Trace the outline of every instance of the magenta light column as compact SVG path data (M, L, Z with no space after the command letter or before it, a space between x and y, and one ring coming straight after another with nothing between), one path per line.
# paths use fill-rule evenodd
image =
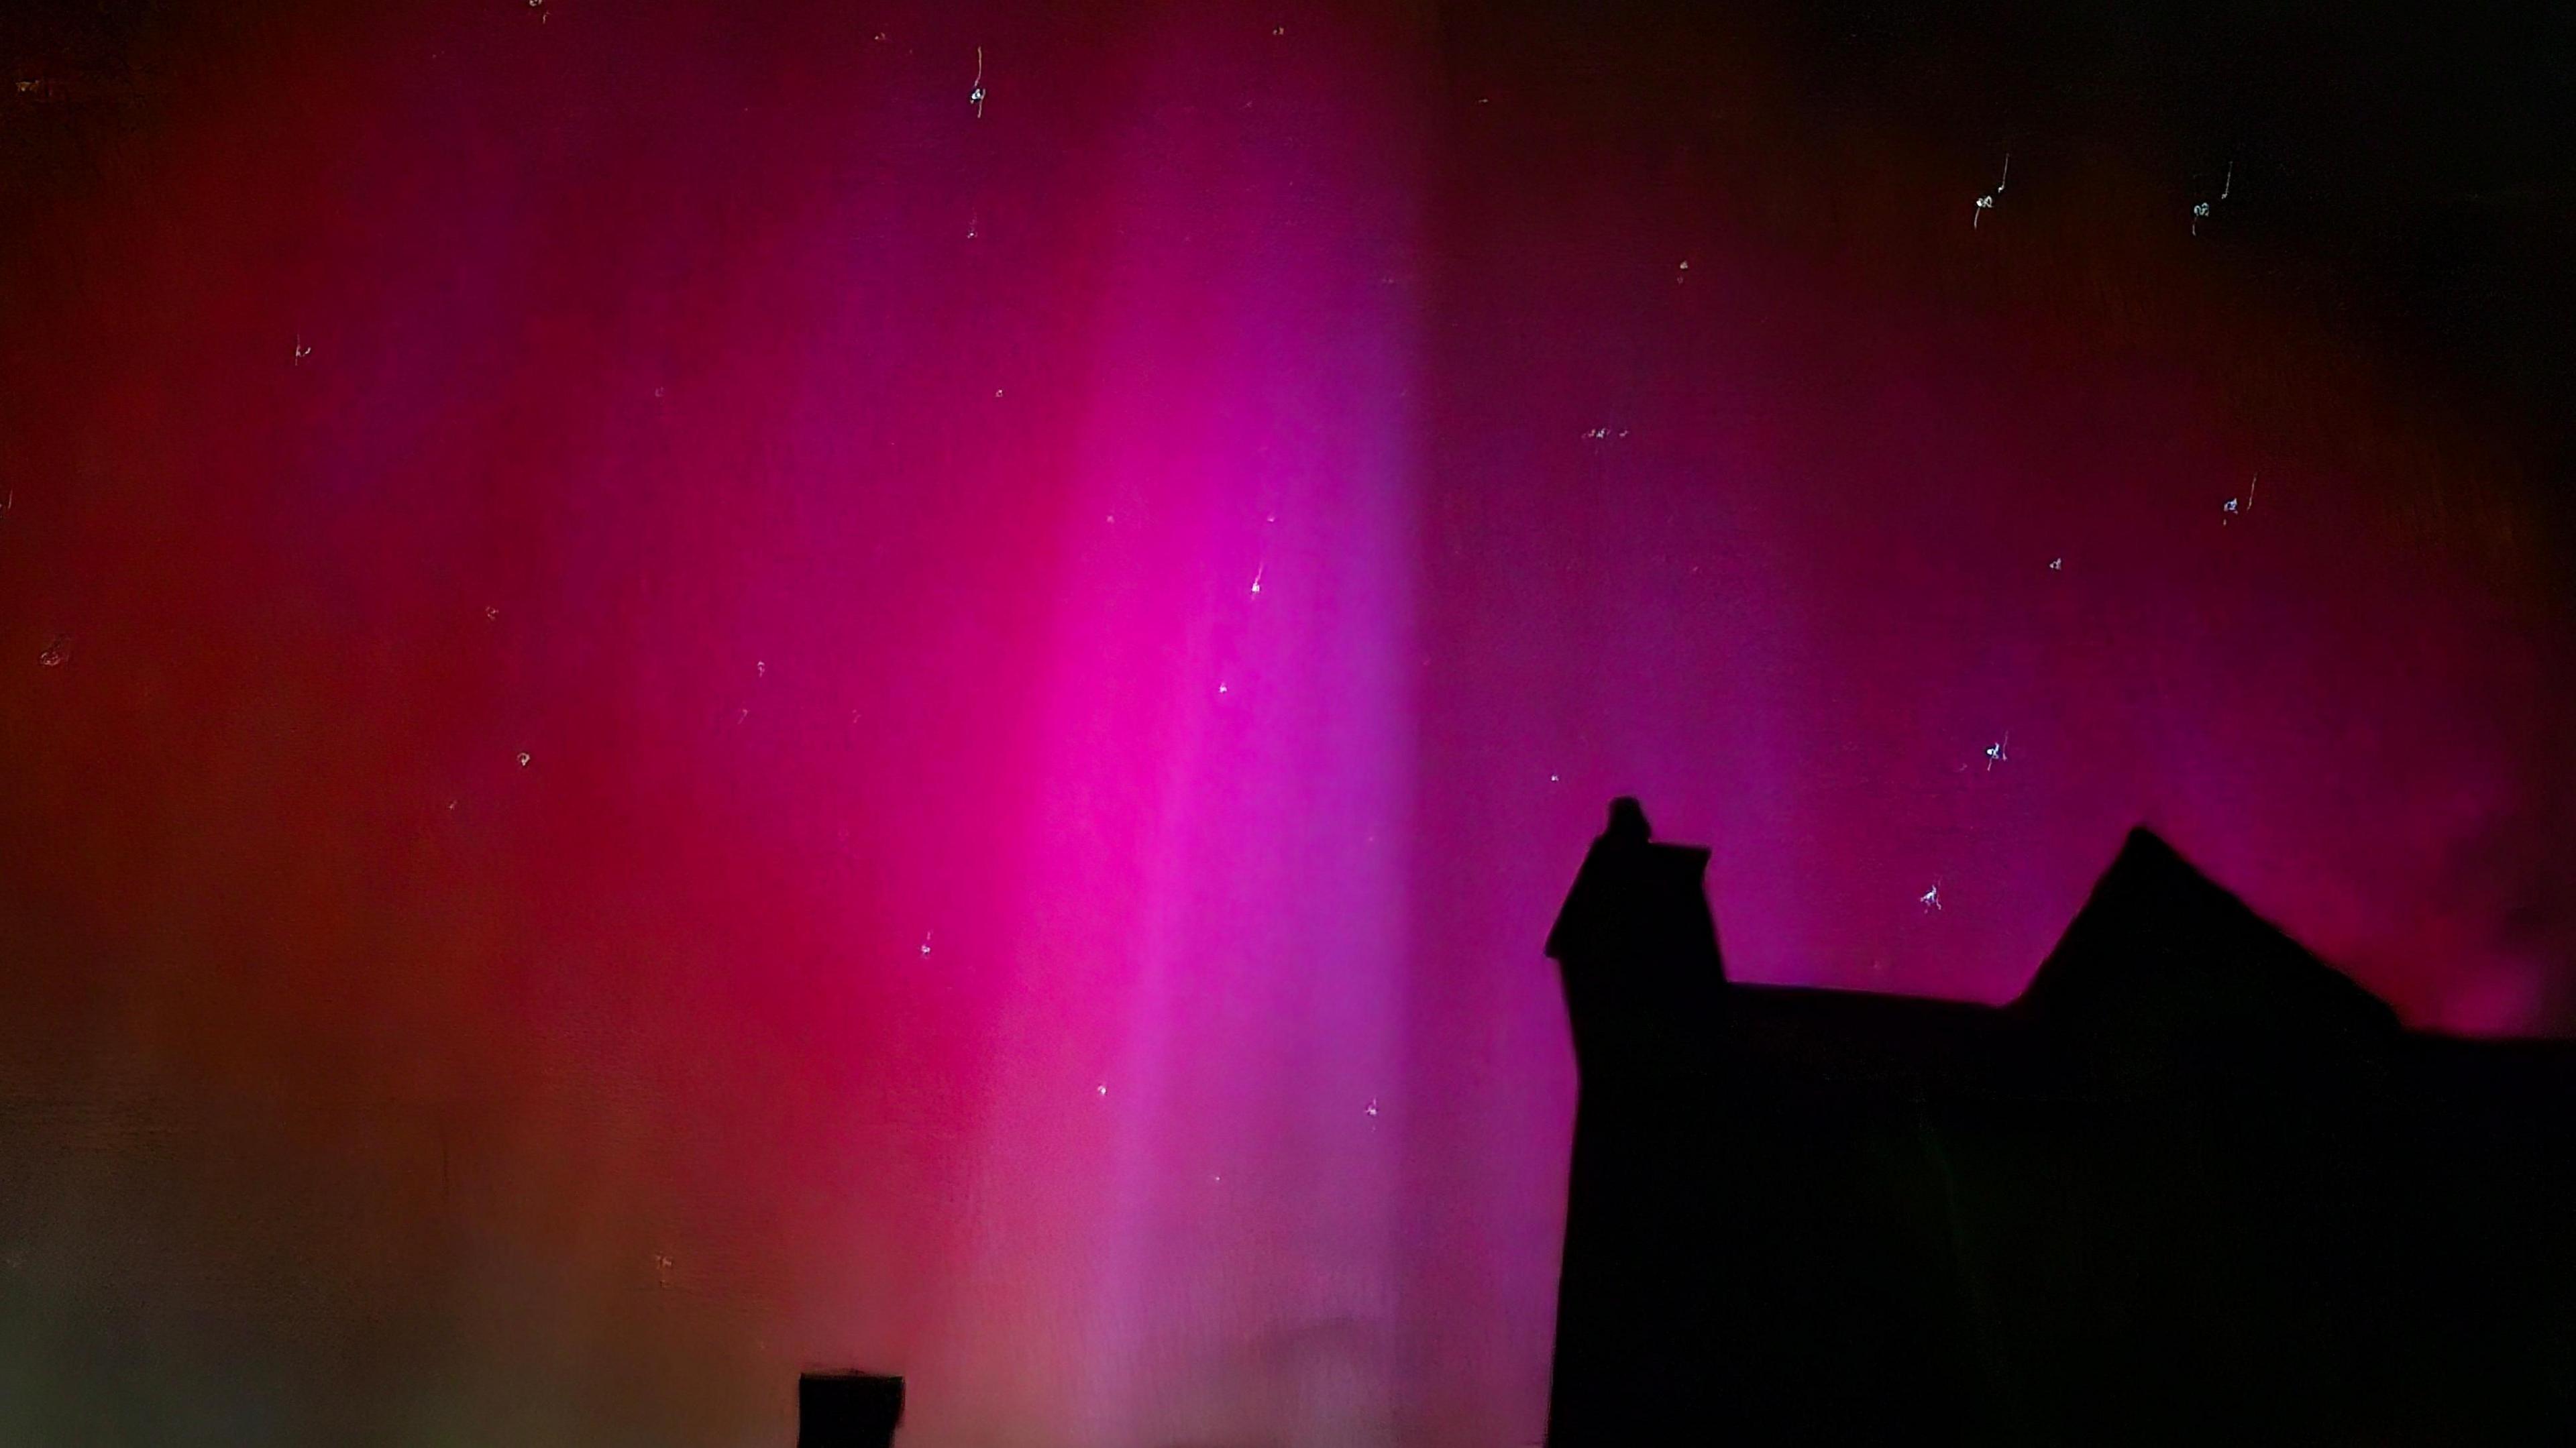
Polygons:
M1369 1443L1391 1441L1394 1164L1404 1127L1396 1054L1407 950L1413 724L1411 375L1418 293L1410 249L1413 140L1376 37L1314 32L1264 51L1177 20L1150 50L1111 208L1116 234L1072 433L1058 604L1020 888L1019 942L1001 1007L968 1261L933 1361L958 1380L924 1385L924 1403L956 1399L937 1441Z

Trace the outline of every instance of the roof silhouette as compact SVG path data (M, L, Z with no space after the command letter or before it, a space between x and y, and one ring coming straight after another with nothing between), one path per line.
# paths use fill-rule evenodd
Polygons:
M2227 1037L2264 1047L2335 1040L2360 1049L2382 1045L2401 1028L2389 1005L2315 956L2207 876L2147 828L2135 828L2055 948L2013 1006L2058 1029L2152 1028Z
M1588 852L1547 943L1561 970L1580 1077L1550 1408L1550 1448L1620 1448L1721 1438L1738 1443L2576 1442L2576 1180L2576 1045L2462 1040L2404 1030L2388 1005L2287 936L2146 829L2134 830L2021 995L2007 1007L1727 981L1702 882L1707 851L1654 842L1630 800Z

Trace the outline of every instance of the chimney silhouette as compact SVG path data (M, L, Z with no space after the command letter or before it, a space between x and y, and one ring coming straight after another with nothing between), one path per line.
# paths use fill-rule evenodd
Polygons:
M801 1374L798 1387L799 1425L797 1448L889 1448L903 1410L904 1381L901 1377L851 1372Z
M1712 1034L1727 991L1704 880L1709 849L1653 843L1651 826L1637 799L1613 800L1604 831L1591 845L1545 945L1558 963L1574 1040L1579 1086L1547 1441L1551 1448L1627 1448L1704 1434L1721 1416L1695 1321L1719 1286L1675 1248L1707 1231L1707 1194L1674 1181L1668 1163L1692 1163L1708 1154L1700 1114L1687 1109L1691 1087L1717 1060Z
M1560 964L1579 1064L1592 1086L1594 1068L1642 1053L1664 1063L1705 1054L1708 1013L1719 1007L1724 974L1703 880L1711 853L1707 848L1653 843L1651 826L1638 800L1623 796L1610 803L1605 830L1593 843L1546 942L1546 953Z

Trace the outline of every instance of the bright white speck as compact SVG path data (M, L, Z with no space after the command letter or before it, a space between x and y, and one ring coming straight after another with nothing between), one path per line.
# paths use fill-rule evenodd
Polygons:
M528 767L531 762L531 754L526 751L519 751L516 756L516 763L523 768Z
M987 92L983 81L984 69L984 57L982 48L978 46L976 75L969 97L978 118L982 117L987 96Z
M919 947L919 954L923 957L928 957L931 952L931 937L934 932L926 930L924 938Z
M1284 36L1284 26L1278 26L1273 29L1272 33L1274 37Z
M454 812L457 808L459 800L452 798L447 803L447 808L450 812Z
M1678 284L1686 283L1690 264L1687 260L1679 262L1676 280Z
M1107 1088L1104 1082L1096 1086L1096 1092L1098 1096L1105 1098L1107 1092Z
M299 333L295 338L292 355L293 360L299 363L311 354L313 349L309 345L302 343Z
M2051 571L2062 571L2063 560L2062 556L2052 559L2048 566Z
M61 666L67 661L70 642L67 636L56 636L40 654L38 660L41 666L49 668L56 668Z
M1216 692L1221 695L1228 693L1228 686L1221 681Z
M1379 1109L1377 1101L1373 1097L1365 1108L1365 1114L1374 1120L1379 1114Z
M1560 776L1555 773L1551 773L1548 778L1550 783L1556 783L1560 782Z
M755 661L756 678L765 678L765 661Z
M497 621L499 611L496 606L487 605L484 611L487 621Z
M1980 197L1975 201L1972 216L1972 230L1981 222L1983 214L1995 208L2000 196L2008 183L2010 153L2004 159L2002 176L1994 192Z
M1991 772L1994 764L2000 762L2008 762L2009 731L2007 730L2001 740L1989 745L1985 751L1987 762L1987 771Z
M1005 391L1001 388L997 388L994 395L997 400L1002 398Z
M2213 202L2205 200L2193 205L2191 209L2191 233L2196 236L2198 223L2211 217ZM2223 180L2222 191L2217 201L2226 201L2232 191L2232 159L2228 164Z
M1942 907L1938 883L1918 897L1919 903L1928 911L1940 911Z
M2258 474L2249 484L2247 492L2241 500L2234 498L2227 499L2222 507L2222 527L2226 526L2231 519L2241 514L2250 512L2256 484L2260 483Z
M1266 570L1266 563L1257 566L1256 575L1250 586L1250 593L1256 597L1262 592L1261 583L1262 578Z

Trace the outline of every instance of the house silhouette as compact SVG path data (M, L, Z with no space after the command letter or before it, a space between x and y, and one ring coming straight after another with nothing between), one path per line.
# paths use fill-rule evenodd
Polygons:
M2576 1443L2576 1048L2556 1043L2465 1040L2403 1030L2390 1007L2297 945L2145 830L2134 831L2022 996L2004 1007L1727 982L1703 882L1709 851L1654 842L1637 802L1622 799L1583 864L1546 947L1561 968L1580 1076L1549 1420L1550 1448L1704 1443Z

